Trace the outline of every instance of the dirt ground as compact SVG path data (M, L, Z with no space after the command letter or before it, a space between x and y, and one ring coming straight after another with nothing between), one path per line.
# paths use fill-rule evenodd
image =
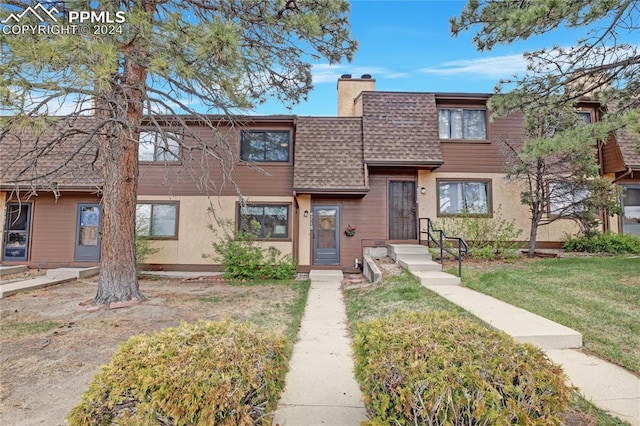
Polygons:
M286 285L244 286L226 285L218 281L203 278L199 280L145 279L140 281L140 287L147 300L138 306L110 310L104 307L95 312L78 312L77 305L94 297L97 287L96 279L81 280L17 294L0 300L0 425L64 425L66 415L77 402L100 366L108 362L120 343L132 335L150 332L177 325L182 321L219 320L230 317L241 321L252 320L277 332L283 332L286 321L283 307L296 298L296 292Z

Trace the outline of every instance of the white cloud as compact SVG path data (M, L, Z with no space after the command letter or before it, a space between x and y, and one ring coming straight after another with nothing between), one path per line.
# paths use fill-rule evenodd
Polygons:
M443 76L474 75L483 77L502 78L510 77L515 74L525 72L527 64L525 59L521 54L513 55L499 56L495 57L452 61L443 63L432 67L420 68L420 72L428 74Z
M312 78L314 84L319 84L331 82L335 83L342 74L351 74L354 78L359 77L364 74L370 74L373 78L382 79L394 79L407 77L408 73L394 71L381 67L352 66L348 64L339 64L335 65L325 64L314 64L312 68Z

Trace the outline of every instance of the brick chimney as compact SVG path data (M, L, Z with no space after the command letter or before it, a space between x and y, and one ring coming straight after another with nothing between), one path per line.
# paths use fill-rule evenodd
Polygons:
M364 74L359 78L352 78L351 74L343 74L338 80L337 84L338 100L338 117L353 117L362 115L362 100L360 94L365 91L375 91L375 81L370 74Z

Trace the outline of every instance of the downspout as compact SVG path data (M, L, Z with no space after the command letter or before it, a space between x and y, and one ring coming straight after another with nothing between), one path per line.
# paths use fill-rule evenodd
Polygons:
M630 176L633 172L632 168L628 166L626 172L617 178L613 180L613 183L616 183L625 178L628 176Z

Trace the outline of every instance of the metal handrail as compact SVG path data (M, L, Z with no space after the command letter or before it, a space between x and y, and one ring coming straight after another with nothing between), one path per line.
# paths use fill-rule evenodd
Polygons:
M427 236L426 244L429 249L431 246L431 242L435 243L440 249L440 261L442 265L444 262L444 252L446 252L458 260L458 276L462 277L462 255L468 255L469 251L469 246L463 238L459 237L450 237L446 235L445 231L434 227L433 222L430 218L419 218L419 244L422 244L422 234L426 232ZM444 246L444 242L448 240L456 241L457 253L454 251ZM423 231L422 223L426 220L427 222L427 229ZM437 240L434 235L435 233L439 234Z

